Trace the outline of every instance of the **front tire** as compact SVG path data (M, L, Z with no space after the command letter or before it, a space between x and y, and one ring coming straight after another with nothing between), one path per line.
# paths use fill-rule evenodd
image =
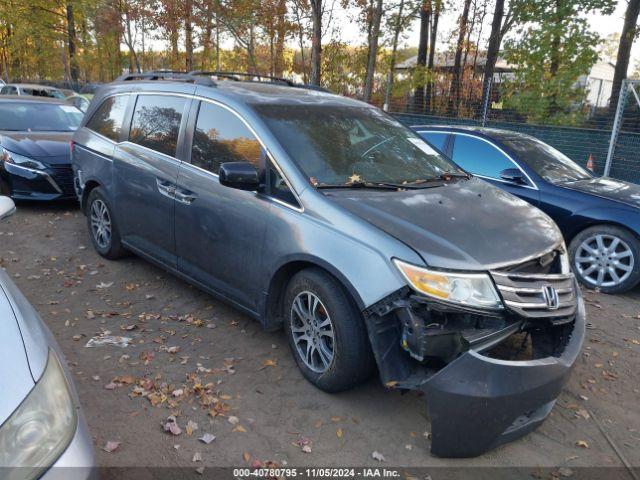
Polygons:
M365 381L371 376L375 365L363 319L350 296L334 278L318 268L310 268L298 272L290 281L285 294L284 303L284 323L290 346L297 364L306 379L322 390L329 392L337 392L349 389Z
M86 213L89 230L92 243L96 251L102 256L113 261L124 256L128 253L122 245L116 222L111 208L101 187L96 187L89 193L87 201Z
M598 289L604 293L611 294L625 292L636 286L640 281L640 241L634 234L623 228L607 225L597 225L581 231L570 243L569 250L572 268L578 280L588 288Z

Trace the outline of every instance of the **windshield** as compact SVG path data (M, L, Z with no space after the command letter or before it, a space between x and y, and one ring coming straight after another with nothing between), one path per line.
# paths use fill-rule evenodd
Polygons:
M362 182L399 184L420 182L439 177L448 173L460 174L464 173L434 150L418 136L387 115L376 109L365 107L342 107L318 105L256 105L256 109L283 147L314 185L347 185Z
M592 178L593 176L589 171L580 166L568 157L556 149L545 143L533 138L525 137L509 137L502 139L502 142L517 153L520 159L536 172L542 178L552 183L563 183Z
M18 102L8 102L4 103L0 103L0 130L11 131L72 131L77 129L81 121L83 116L82 112L72 105L65 105L29 102L20 103Z

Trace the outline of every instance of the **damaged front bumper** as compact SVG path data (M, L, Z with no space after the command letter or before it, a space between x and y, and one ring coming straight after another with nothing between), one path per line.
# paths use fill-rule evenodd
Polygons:
M407 354L406 344L403 339L402 310L406 310L407 291L400 291L380 305L364 312L369 335L383 381L388 387L419 390L426 394L432 434L431 453L441 457L473 457L527 434L543 422L550 412L568 376L581 348L585 333L585 311L582 298L576 284L576 308L570 319L560 324L548 324L539 329L542 324L526 320L509 322L485 338L499 340L512 333L516 325L521 332L530 332L532 358L524 360L508 360L490 356L491 342L468 342L460 336L458 342L451 342L452 348L460 348L459 342L467 343L468 348L439 364L431 361L418 361Z

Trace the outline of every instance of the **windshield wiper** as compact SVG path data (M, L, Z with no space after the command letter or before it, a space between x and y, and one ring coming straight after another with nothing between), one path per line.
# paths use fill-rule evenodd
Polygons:
M352 189L363 188L374 189L395 190L406 187L404 185L391 183L381 182L375 182L360 181L356 182L341 184L320 184L315 187L321 189Z
M401 186L408 187L421 185L426 183L430 183L436 181L446 181L452 178L459 178L470 179L472 176L464 172L447 172L438 175L406 183Z

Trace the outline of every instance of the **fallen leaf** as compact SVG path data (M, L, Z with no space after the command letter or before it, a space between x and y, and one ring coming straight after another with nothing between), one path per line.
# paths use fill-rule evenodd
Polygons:
M185 431L186 430L187 435L191 436L192 435L194 431L198 429L198 424L195 422L191 420L188 421Z
M104 283L106 282L101 282L95 287L98 289L104 289L108 288L112 286L114 282L110 282Z
M170 433L174 435L179 435L183 432L182 431L179 426L178 427L177 421L175 416L172 415L167 418L165 425L164 423L164 431Z
M236 425L239 421L238 417L234 416L230 416L229 418L228 416L228 422L233 425Z
M178 397L183 395L184 391L183 389L177 389L173 391L172 394L173 397Z
M236 427L231 431L235 432L246 433L246 429L240 425L236 425Z
M216 439L215 435L214 435L210 433L205 433L197 440L199 440L206 444L210 444L212 442Z
M582 448L589 448L589 444L585 441L583 440L579 440L576 442L576 446L578 446Z
M247 451L243 452L243 458L245 462L249 462L251 458L251 456Z
M202 461L202 457L200 452L195 452L192 458L192 462L198 462Z
M342 438L343 436L343 431L340 427L338 430L337 428L336 434L337 438Z
M122 442L114 441L108 441L104 447L103 448L104 452L111 453L118 449L121 443Z
M372 451L372 458L380 462L382 462L386 461L385 457L379 452L378 451L374 451L373 453Z
M309 445L303 445L302 447L302 451L305 453L311 453L312 451L311 446Z

